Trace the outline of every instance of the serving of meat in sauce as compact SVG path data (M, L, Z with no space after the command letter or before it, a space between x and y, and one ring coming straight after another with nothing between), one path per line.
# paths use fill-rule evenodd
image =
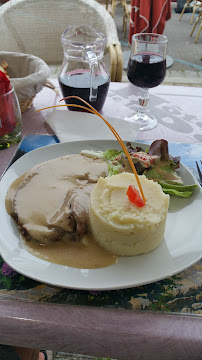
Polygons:
M101 160L97 160L79 154L73 155L65 156L42 163L37 165L12 184L8 191L6 201L7 211L15 220L22 234L26 248L35 255L41 257L50 261L76 267L93 268L106 266L112 263L116 262L116 257L110 254L106 255L106 251L97 245L89 234L89 210L90 194L99 177L105 177L108 173L108 166L106 161ZM91 262L90 257L89 247L94 247L105 260L97 260L91 253ZM77 259L78 257L85 258L83 261Z

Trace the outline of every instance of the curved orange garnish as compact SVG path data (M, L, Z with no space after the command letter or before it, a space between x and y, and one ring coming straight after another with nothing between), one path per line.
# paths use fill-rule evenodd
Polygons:
M93 113L101 118L106 124L112 132L118 141L124 152L129 162L135 176L144 204L146 203L145 197L143 192L141 184L136 170L132 160L128 151L120 136L119 135L112 125L105 119L102 116L99 112L84 100L81 98L77 96L69 96L59 100L61 101L65 99L75 98L81 101L87 105L89 107L88 108L84 106L75 104L56 105L44 108L35 111L38 112L47 109L64 106L67 107L71 106L81 108L90 112Z

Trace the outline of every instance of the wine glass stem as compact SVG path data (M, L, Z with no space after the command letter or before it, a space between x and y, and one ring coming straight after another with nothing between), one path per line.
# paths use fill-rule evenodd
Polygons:
M139 100L138 115L139 117L144 118L145 114L146 114L146 110L147 104L150 98L149 94L149 90L147 89L141 89L142 91L141 90L141 95L139 95Z

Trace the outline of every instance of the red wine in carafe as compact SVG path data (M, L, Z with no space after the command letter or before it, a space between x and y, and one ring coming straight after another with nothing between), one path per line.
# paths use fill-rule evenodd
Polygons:
M166 60L162 56L155 54L142 53L133 56L129 61L128 65L127 74L129 81L133 84L139 87L144 88L152 88L157 86L162 83L165 77L166 73Z
M97 94L97 98L94 102L89 100L90 90L91 74L89 70L78 70L66 73L59 76L59 83L63 96L63 97L76 95L80 97L86 101L93 106L96 110L100 111L104 104L108 91L110 80L107 74L106 76L100 74L96 74L96 82L98 86ZM77 99L65 99L66 104L74 103L79 105L86 106L84 103ZM69 107L69 110L82 111L82 109L75 107Z

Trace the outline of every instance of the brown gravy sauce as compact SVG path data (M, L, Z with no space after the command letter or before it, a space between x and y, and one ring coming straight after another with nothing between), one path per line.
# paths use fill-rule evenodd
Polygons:
M111 254L104 249L99 246L94 240L91 234L89 234L84 236L82 240L78 242L74 242L68 238L68 235L64 236L60 241L53 243L49 245L45 245L33 240L29 241L22 237L22 242L25 249L33 255L49 262L72 267L76 268L89 269L93 269L106 267L112 265L116 263L118 259L116 256Z
M113 255L102 248L95 242L91 234L89 233L83 237L81 241L72 241L66 232L60 239L60 240L45 244L30 238L29 239L21 235L21 240L23 245L25 249L33 255L46 261L58 264L72 267L76 268L91 269L101 268L109 266L115 264L118 260L117 256ZM5 201L7 211L10 216L14 215L13 214L13 200L15 196L17 190L22 183L26 177L27 173L25 173L18 178L10 185ZM57 172L57 169L54 170Z

